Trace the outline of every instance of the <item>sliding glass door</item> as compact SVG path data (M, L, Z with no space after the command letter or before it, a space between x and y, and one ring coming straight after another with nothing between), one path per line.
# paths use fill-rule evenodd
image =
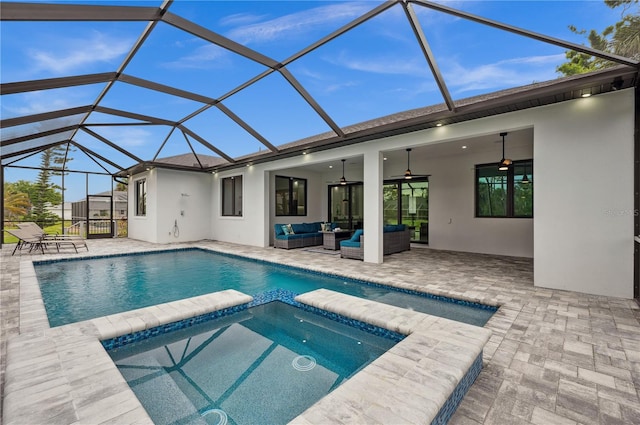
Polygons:
M339 185L329 186L329 205L328 220L343 229L361 229L363 224L363 186L361 182L357 184Z
M383 186L384 220L384 224L406 224L411 231L411 242L428 243L428 238L429 234L428 227L428 211L429 207L428 200L428 179L416 179L404 180L386 181Z

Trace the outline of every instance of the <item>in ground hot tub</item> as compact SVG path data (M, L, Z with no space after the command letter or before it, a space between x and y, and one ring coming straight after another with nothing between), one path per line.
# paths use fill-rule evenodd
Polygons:
M283 424L293 419L368 364L392 347L403 337L399 334L380 329L377 335L279 301L274 301L190 327L143 339L129 338L129 342L108 351L122 374L156 424L182 423L255 424L260 423Z

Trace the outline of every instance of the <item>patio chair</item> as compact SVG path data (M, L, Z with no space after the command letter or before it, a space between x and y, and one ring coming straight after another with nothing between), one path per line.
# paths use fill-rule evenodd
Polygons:
M62 235L46 233L45 230L40 227L37 223L33 222L25 222L17 224L19 228L29 231L34 235L43 237L48 238L52 238L54 237L58 239L64 239L62 238L70 239L74 239L74 240L78 239L82 240L82 237L79 235Z
M41 237L44 242L53 241L63 241L60 243L65 245L72 244L77 253L77 247L85 247L88 252L88 247L84 239L79 235L67 235L49 234L44 231L37 223L33 222L26 222L17 224L19 228L30 232L35 236Z
M340 252L341 258L347 258L363 260L364 258L364 251L363 246L364 240L363 229L357 229L349 240L344 240L340 242Z
M12 257L16 251L21 251L24 247L29 247L29 252L31 252L35 249L41 249L44 254L44 248L41 244L41 238L34 235L27 231L23 229L5 229L6 232L18 239L18 241L12 253Z
M6 231L19 239L18 243L12 254L13 256L17 250L22 249L25 245L29 245L29 252L39 249L44 254L47 247L51 245L55 246L56 250L59 252L61 247L65 247L69 246L74 248L75 252L78 253L78 247L84 247L88 252L88 247L84 239L77 237L73 237L62 235L48 235L38 226L34 223L35 227L31 226L26 226L26 228L7 230Z

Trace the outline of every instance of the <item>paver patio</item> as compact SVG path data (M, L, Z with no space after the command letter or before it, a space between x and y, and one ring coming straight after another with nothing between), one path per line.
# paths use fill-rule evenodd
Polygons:
M27 350L40 356L57 356L61 364L72 365L75 356L102 356L92 345L81 351L75 342L64 351L65 337L78 337L60 334L53 344L50 338L37 339L44 325L30 309L43 309L24 284L21 289L20 263L32 259L109 254L162 249L173 247L197 246L307 268L399 286L421 289L430 293L500 305L500 309L484 327L493 332L484 352L484 368L452 419L452 424L640 424L640 309L635 301L533 287L533 261L529 259L440 251L416 247L407 252L386 256L384 264L377 265L315 252L252 247L210 241L166 246L124 239L88 241L90 252L86 254L22 255L11 256L12 245L3 246L1 255L0 306L1 343L0 350L3 396L5 385L22 385L5 381L5 370L13 368L35 368L27 357L14 364L11 357L7 360L7 345L33 344ZM95 411L95 423L107 422L120 423L117 418L145 421L144 412L122 416L137 409L137 403L129 403L132 392L117 382L102 389L86 384L95 391L86 393L85 400L95 402L94 397L104 397L106 405L119 404L122 411L108 414ZM38 394L60 412L56 417L59 423L74 423L70 408L70 383L55 380L56 370L43 370ZM97 362L97 374L113 365Z

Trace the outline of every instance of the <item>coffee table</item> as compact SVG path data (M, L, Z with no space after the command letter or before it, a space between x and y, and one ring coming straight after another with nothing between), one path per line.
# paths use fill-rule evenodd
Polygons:
M327 232L323 232L323 248L330 250L338 250L340 246L340 241L349 239L351 236L351 230L342 230L337 232L331 231Z

